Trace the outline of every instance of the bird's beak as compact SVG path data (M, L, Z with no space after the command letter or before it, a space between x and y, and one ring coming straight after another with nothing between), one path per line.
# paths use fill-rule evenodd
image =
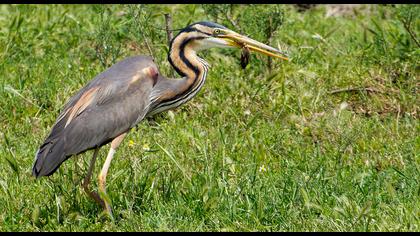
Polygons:
M239 34L234 32L230 32L219 36L219 38L225 41L230 46L241 48L245 47L252 51L253 51L264 54L268 56L280 58L284 60L289 60L286 53L283 52L277 49L257 41L248 37Z

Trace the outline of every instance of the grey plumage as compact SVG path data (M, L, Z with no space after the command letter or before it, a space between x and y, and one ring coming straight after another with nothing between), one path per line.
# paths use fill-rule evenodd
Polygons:
M97 76L68 101L53 127L50 134L37 152L36 159L33 168L33 174L37 177L51 175L69 157L106 144L119 135L127 131L141 121L146 114L150 101L149 96L155 83L150 77L144 76L141 72L143 68L152 67L156 68L151 57L138 56L126 59L114 65L107 70ZM95 90L95 92L89 100L89 105L80 112L77 113L70 122L66 125L71 115L70 111L86 93ZM132 82L135 76L140 76L136 81ZM119 116L122 112L125 116Z

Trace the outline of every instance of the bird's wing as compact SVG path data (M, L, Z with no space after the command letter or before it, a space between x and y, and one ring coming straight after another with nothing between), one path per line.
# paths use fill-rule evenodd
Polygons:
M34 172L40 173L41 169L45 170L39 175L47 175L53 173L58 166L71 155L80 153L84 151L107 143L119 135L127 131L134 126L146 115L148 106L150 102L150 93L157 80L157 68L150 57L132 57L116 64L96 77L69 100L54 125L50 134L38 151L37 156L37 160L34 166Z
M62 112L62 116L58 118L59 127L65 126L63 130L66 141L66 146L65 150L67 154L76 154L86 149L101 145L133 127L147 112L146 108L148 107L150 93L155 82L155 78L157 70L156 66L150 58L142 57L132 57L118 63L96 77L82 93L78 94L78 99L73 101L71 106L68 106L66 110Z

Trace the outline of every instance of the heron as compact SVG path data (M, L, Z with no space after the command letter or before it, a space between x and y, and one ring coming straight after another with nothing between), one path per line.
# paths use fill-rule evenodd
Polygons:
M269 56L288 60L287 53L235 32L217 23L204 21L191 24L184 28L171 40L168 55L169 63L182 78L167 78L162 75L153 59L149 56L133 56L118 62L96 76L85 86L69 99L58 116L49 134L37 151L31 173L37 178L51 175L69 158L90 150L94 150L86 175L82 182L83 189L90 197L103 207L105 213L112 217L111 201L106 192L106 179L109 168L117 149L127 134L144 119L165 111L176 108L192 99L200 90L205 82L209 66L207 62L196 54L202 50L213 48L242 48ZM89 186L99 149L110 142L110 148L98 177L98 191L92 191Z

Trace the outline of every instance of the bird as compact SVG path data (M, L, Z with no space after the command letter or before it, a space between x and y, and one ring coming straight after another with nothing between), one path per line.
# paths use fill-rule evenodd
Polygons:
M200 51L212 48L236 48L249 50L285 60L289 59L287 53L235 32L217 23L206 21L201 21L189 25L182 29L170 42L168 57L169 63L182 78L167 78L162 75L152 57L143 55L129 57L116 63L95 77L69 99L58 116L48 136L36 152L35 158L32 169L32 174L37 179L42 176L49 176L56 172L62 163L71 157L93 149L93 154L87 173L82 182L83 189L90 197L103 207L104 211L112 218L112 212L111 201L106 192L106 179L109 168L117 149L126 135L144 119L165 111L176 108L192 99L204 85L209 67L208 63L197 55ZM98 177L98 191L92 191L89 187L99 149L110 142L110 148Z

